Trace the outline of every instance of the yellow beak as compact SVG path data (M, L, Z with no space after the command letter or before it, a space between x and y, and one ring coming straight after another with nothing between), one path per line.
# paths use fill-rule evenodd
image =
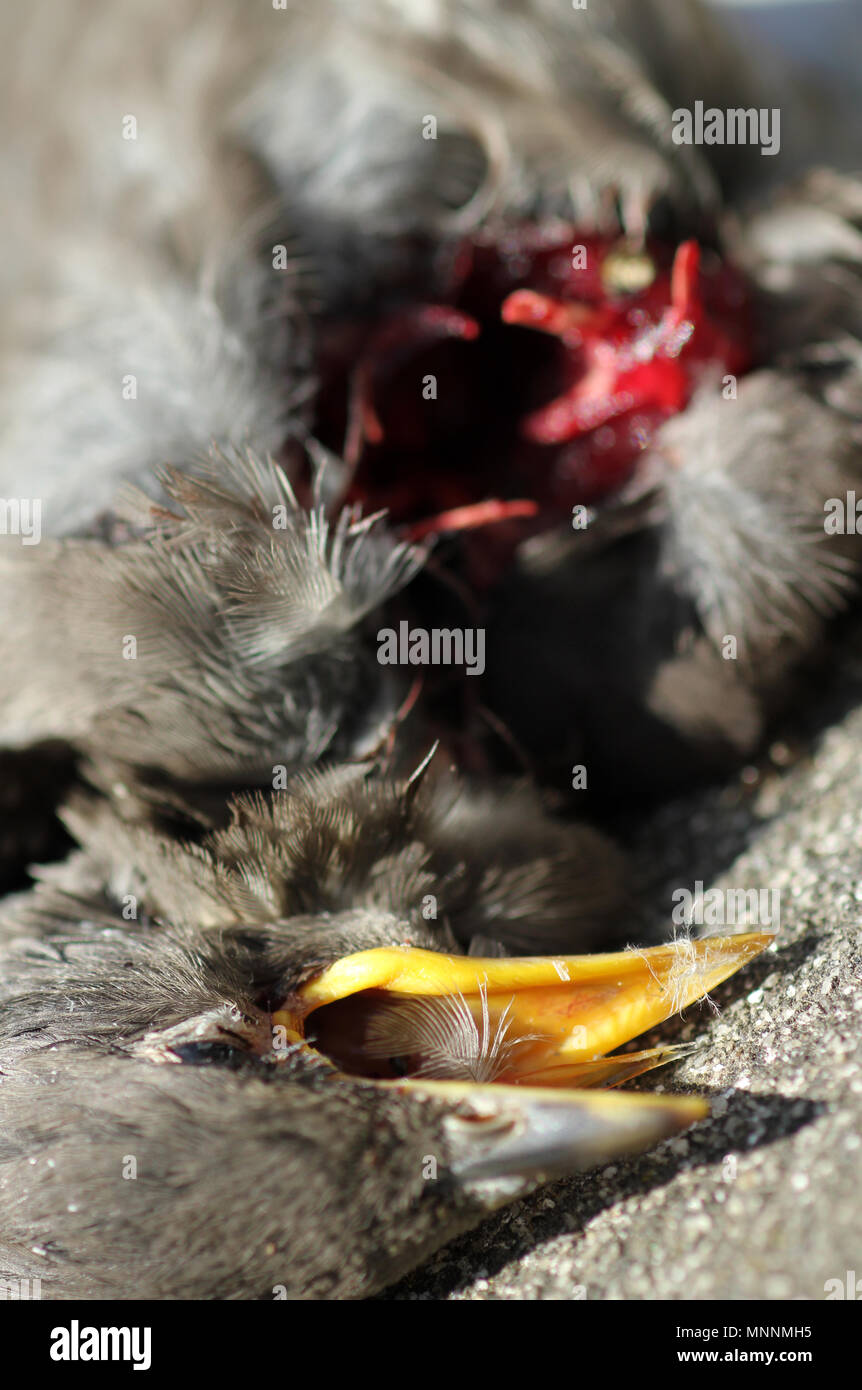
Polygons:
M447 1079L446 1072L428 1070L420 1044L398 1071L380 1047L368 1045L379 1019L411 1001L453 1001L480 1044L498 1041L494 1073L472 1077L512 1086L581 1088L614 1086L673 1057L680 1050L665 1046L609 1058L607 1054L699 1000L773 941L772 933L750 932L730 936L680 940L658 947L597 955L494 959L453 956L409 947L375 949L344 957L299 988L273 1018L295 1040L306 1040L348 1074L384 1080L413 1075ZM455 1072L452 1079L470 1079L469 1075Z

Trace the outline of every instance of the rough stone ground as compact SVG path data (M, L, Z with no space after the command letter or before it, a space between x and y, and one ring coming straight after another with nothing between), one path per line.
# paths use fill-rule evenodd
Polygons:
M634 921L633 940L667 938L673 889L703 878L707 886L780 889L781 926L777 942L714 995L719 1015L703 1004L654 1035L679 1040L702 1038L702 1047L673 1068L644 1079L643 1088L699 1092L713 1098L712 1117L651 1153L545 1188L460 1239L388 1295L399 1299L823 1299L825 1282L862 1267L862 646L858 633L851 637L825 690L787 744L778 744L760 769L749 769L734 785L664 809L640 835L636 851L643 915Z

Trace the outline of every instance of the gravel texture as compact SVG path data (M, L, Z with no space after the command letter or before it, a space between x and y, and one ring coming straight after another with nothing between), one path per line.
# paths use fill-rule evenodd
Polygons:
M713 996L719 1012L703 1003L650 1038L700 1039L703 1045L671 1069L643 1079L644 1089L700 1092L712 1098L712 1117L648 1154L541 1190L445 1249L430 1264L390 1292L397 1299L824 1299L826 1282L862 1269L862 639L854 633L804 722L756 768L748 769L732 785L662 810L636 838L641 916L634 919L633 938L656 941L668 936L672 890L702 878L709 887L779 889L782 921L776 943Z

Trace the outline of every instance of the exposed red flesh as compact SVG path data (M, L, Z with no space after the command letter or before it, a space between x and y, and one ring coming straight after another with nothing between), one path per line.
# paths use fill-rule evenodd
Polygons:
M552 229L526 227L465 243L455 255L444 302L402 309L373 324L334 325L323 373L330 401L342 391L343 438L321 432L327 445L344 452L353 482L344 499L374 510L384 507L411 538L494 525L495 549L510 547L520 536L559 522L576 503L594 503L614 492L629 479L660 423L684 408L703 379L742 374L750 365L749 296L744 282L734 269L690 240L674 246L649 243L642 254L652 262L652 282L633 292L617 291L608 257L626 253L612 238L585 238L558 226ZM425 398L421 386L431 375L438 383L438 396Z
M502 502L496 498L454 509L406 526L406 537L415 543L432 535L474 529L478 527L510 520L536 516L539 504L528 499L524 499Z
M415 356L431 342L453 338L469 341L476 338L480 331L479 324L472 318L446 305L419 305L392 316L371 333L353 375L348 428L343 451L345 460L350 467L355 467L366 445L378 445L384 442L384 430L374 405L377 371L382 366L389 372L403 360Z

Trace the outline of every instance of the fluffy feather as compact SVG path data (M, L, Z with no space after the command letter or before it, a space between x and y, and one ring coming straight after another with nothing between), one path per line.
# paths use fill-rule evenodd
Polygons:
M533 1034L510 1036L512 1000L491 1020L486 986L479 985L479 1020L462 994L402 1001L381 1007L374 1012L361 1047L368 1056L387 1059L417 1056L421 1059L410 1071L411 1076L445 1080L460 1080L486 1084L493 1082L505 1068L518 1047L538 1036Z
M422 552L396 543L372 521L344 511L332 526L319 511L300 508L282 471L274 463L220 455L206 478L196 481L175 471L165 474L165 486L186 516L165 518L157 534L114 547L98 541L45 542L29 551L8 537L0 550L0 577L11 615L0 638L0 738L17 747L56 737L137 765L154 766L191 780L232 776L246 781L271 780L275 766L301 767L325 753L355 751L374 739L398 705L398 690L361 641L359 628L366 614L408 581L421 564ZM26 640L33 630L42 633L38 652Z
M301 774L281 793L240 797L233 803L228 824L186 844L160 831L136 810L129 819L100 799L73 802L65 820L117 902L133 893L148 916L188 929L217 930L244 921L249 927L319 917L322 926L310 936L312 954L320 952L320 934L344 912L399 923L399 931L468 948L473 936L490 937L509 951L539 952L588 944L605 936L625 902L623 856L603 834L584 825L562 823L545 814L537 795L525 787L496 787L492 794L441 773L422 788L351 766ZM306 954L292 935L293 969L299 969ZM494 820L487 812L493 798Z

